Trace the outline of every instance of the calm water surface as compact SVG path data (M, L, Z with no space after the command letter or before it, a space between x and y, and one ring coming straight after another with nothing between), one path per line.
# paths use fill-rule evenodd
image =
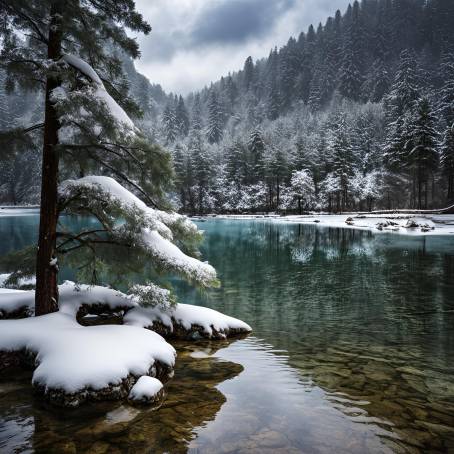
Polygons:
M176 285L181 301L212 307L244 320L253 326L255 332L246 339L218 342L177 343L178 358L174 379L167 384L167 399L159 410L140 410L121 403L88 405L73 411L50 408L32 393L29 373L19 374L15 380L0 378L0 452L69 452L238 453L243 452L274 453L317 453L454 452L454 237L411 237L263 221L209 220L198 225L207 232L202 254L218 269L223 288L202 295L182 284ZM36 236L37 216L0 217L0 254L28 243Z

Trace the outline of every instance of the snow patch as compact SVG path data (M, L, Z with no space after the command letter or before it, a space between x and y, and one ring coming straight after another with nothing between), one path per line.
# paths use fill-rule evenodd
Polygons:
M209 308L179 303L172 312L164 311L157 307L149 308L137 307L129 311L124 318L124 324L139 327L151 327L154 322L158 322L169 328L170 332L173 332L176 324L182 326L185 330L190 331L193 326L201 327L204 333L210 337L213 336L214 332L227 334L231 330L236 330L244 332L251 332L252 328L246 323L238 319L228 316Z
M148 374L156 360L173 368L176 352L158 333L130 326L109 325L86 327L79 325L72 316L63 312L17 320L0 320L0 351L18 351L24 349L36 354L37 367L33 373L32 384L42 386L47 390L62 390L67 393L72 394L88 388L96 390L119 384L130 375L137 376Z
M96 72L87 62L76 56L69 54L64 54L61 59L62 61L75 68L89 79L95 85L94 96L96 97L105 104L111 115L121 124L133 131L137 130L134 123L119 104L109 95L102 81ZM67 95L62 88L53 89L52 95L55 100L62 99L66 99Z
M157 395L163 388L161 381L153 377L147 376L142 376L136 383L132 388L129 395L129 399L135 401L150 401L154 399Z
M185 217L173 213L169 214L149 207L137 197L112 178L103 176L88 176L77 180L67 180L60 185L60 192L69 196L71 192L79 188L98 189L105 193L113 200L117 201L125 210L135 208L142 211L150 227L142 229L138 239L157 261L162 265L182 274L190 280L195 280L203 286L207 286L216 281L216 270L207 263L198 260L183 253L176 245L171 242L173 238L172 229L193 234L197 232L197 227Z

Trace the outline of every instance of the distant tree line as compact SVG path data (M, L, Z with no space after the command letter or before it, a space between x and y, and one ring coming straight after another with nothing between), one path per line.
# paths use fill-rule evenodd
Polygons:
M364 0L350 5L343 15L339 12L315 29L312 25L296 39L291 38L283 48L272 50L268 58L254 62L251 57L246 59L243 70L224 77L204 89L185 98L173 95L167 96L156 138L172 151L177 179L175 200L182 211L190 213L320 209L332 211L381 208L426 208L453 202L454 195L454 2L447 0Z
M183 213L267 211L283 210L296 212L317 209L330 211L436 207L454 203L454 4L451 0L363 0L352 3L342 15L339 10L322 25L312 26L281 48L272 49L268 58L255 61L248 56L241 71L229 74L202 90L184 97L165 93L159 85L153 85L136 71L130 58L122 58L127 85L141 110L134 118L151 141L160 143L172 152L175 172L174 202ZM40 161L31 144L24 145L0 161L0 203L22 203L36 200ZM43 100L8 95L6 89L0 91L0 128L26 124L31 116L42 117ZM7 89L8 81L0 80ZM20 163L33 163L27 167Z

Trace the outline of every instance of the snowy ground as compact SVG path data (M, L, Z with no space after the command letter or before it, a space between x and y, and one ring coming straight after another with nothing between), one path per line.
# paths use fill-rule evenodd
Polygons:
M353 214L333 215L325 214L280 216L272 214L268 215L219 215L215 218L226 219L269 219L275 222L286 222L304 224L315 224L321 226L367 230L372 231L377 233L390 232L403 235L454 235L454 215L412 215L403 213L389 214L382 214L360 215L352 213ZM406 227L409 220L414 221L419 226L411 228ZM345 222L350 218L353 220L349 223Z
M140 308L132 296L105 287L80 285L67 281L59 287L60 300L58 312L41 316L7 320L0 320L0 370L14 360L14 355L29 355L36 366L32 381L52 402L67 406L77 406L86 400L124 398L131 392L129 399L152 402L161 389L158 380L140 379L144 377L160 375L160 371L172 370L175 360L175 349L152 329L157 321L170 332L179 327L189 330L196 329L207 337L226 337L229 333L248 332L252 330L246 323L207 308L180 304L170 313L156 308ZM0 288L0 317L22 310L27 315L33 314L34 290L24 291ZM90 308L100 310L109 310L116 312L129 309L122 325L83 326L77 322L77 314L80 309L86 309L89 314Z
M15 216L20 216L35 215L39 214L39 207L37 206L26 207L20 206L0 206L0 217Z

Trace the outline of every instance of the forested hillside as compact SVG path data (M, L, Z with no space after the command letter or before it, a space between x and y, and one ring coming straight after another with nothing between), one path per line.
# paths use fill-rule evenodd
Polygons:
M428 207L443 205L454 199L454 148L454 2L447 0L364 0L352 3L344 14L338 11L322 25L311 26L297 38L290 38L286 46L271 50L269 58L254 62L250 56L241 71L228 75L205 89L186 98L171 96L162 114L159 140L173 152L177 179L177 202L182 210L190 213L320 209L334 211L353 209Z
M240 71L229 74L200 91L185 97L165 93L160 85L153 85L136 71L131 60L124 58L125 82L143 113L134 117L151 139L172 151L176 176L174 202L181 211L188 213L265 211L300 211L317 209L330 211L407 208L428 208L442 206L454 201L454 2L450 0L363 0L352 3L344 13L337 11L322 24L311 26L280 49L272 49L268 58L255 61L250 56ZM40 153L40 143L25 143L16 151L0 161L0 203L37 202ZM42 115L42 100L33 95L9 96L1 89L0 129L27 124L32 116L37 123Z

